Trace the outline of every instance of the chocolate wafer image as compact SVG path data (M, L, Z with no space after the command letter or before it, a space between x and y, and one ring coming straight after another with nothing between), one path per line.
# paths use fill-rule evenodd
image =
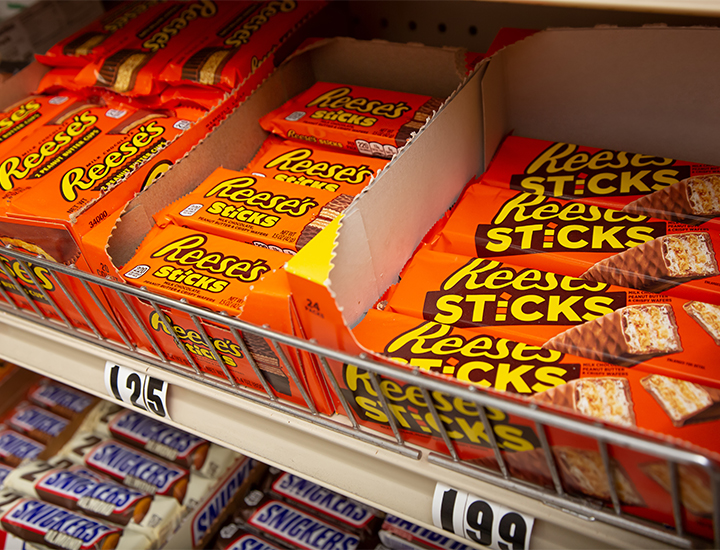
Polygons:
M312 221L303 228L297 240L296 247L298 251L303 247L316 235L333 220L343 213L352 202L354 197L352 195L342 194L336 197L326 204Z
M591 321L573 327L548 340L542 347L623 366L632 366L652 357L681 352L682 347L672 306L668 304L643 304L624 307Z
M687 314L703 328L713 339L716 345L720 346L720 306L698 301L691 301L684 304L683 308Z
M551 404L559 407L566 408L587 416L627 426L632 426L636 424L630 385L627 379L622 377L598 377L596 378L584 378L573 380L567 383L533 395L531 399L536 402Z
M692 176L658 191L644 196L626 205L622 210L629 213L645 215L667 220L679 222L691 225L698 225L720 215L720 174L709 174Z
M208 47L200 50L193 54L183 66L182 71L182 79L206 85L215 85L220 82L222 70L228 61L237 50L233 49Z
M436 98L430 98L427 102L420 107L415 113L412 120L403 125L399 130L395 138L396 144L398 147L402 147L410 138L413 133L415 133L424 126L428 118L432 116L433 112L436 112L442 104L443 100Z
M689 424L715 420L720 418L720 390L691 382L654 374L641 379L642 386L657 402L668 416L674 426L679 427Z
M690 232L663 236L605 259L595 264L581 275L582 279L653 292L661 292L690 280L720 275L720 272L710 236L707 232Z
M287 376L281 367L279 359L265 339L257 335L245 332L243 336L252 357L255 361L270 385L279 392L285 395L292 395L289 380Z
M568 447L553 447L553 453L558 464L563 485L569 493L579 493L605 501L611 501L610 488L601 455L597 451ZM623 504L635 506L645 506L644 501L627 474L617 460L610 458L610 467L613 474L615 488L619 499Z
M600 453L597 451L565 446L552 447L553 456L564 488L567 492L609 502L611 499L608 480ZM547 488L553 488L553 482L544 452L541 447L528 451L506 453L502 456L512 477ZM610 464L618 497L623 505L644 506L644 501L627 474L617 460L610 458ZM490 457L473 461L479 465L495 469L495 459Z
M88 32L80 35L65 45L63 49L63 54L69 56L85 56L91 54L92 50L99 45L106 39L108 35L102 33L92 32Z
M96 85L108 88L118 93L126 93L134 88L137 75L140 70L147 62L150 58L150 55L140 50L124 49L115 53L107 58L98 72L97 77Z
M682 505L692 514L704 517L711 517L713 510L712 486L708 474L699 466L678 464L680 498ZM670 471L667 462L655 462L641 465L642 471L650 478L657 483L667 492L671 493Z

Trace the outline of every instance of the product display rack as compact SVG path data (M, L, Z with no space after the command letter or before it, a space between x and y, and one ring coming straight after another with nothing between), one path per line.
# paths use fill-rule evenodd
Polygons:
M105 398L104 367L108 360L169 382L168 413L174 424L263 461L308 478L391 513L432 528L431 507L435 484L439 481L536 517L531 548L568 548L689 546L705 544L686 537L682 529L664 530L624 517L620 510L596 509L551 492L544 493L500 475L475 471L451 458L408 445L391 437L382 437L354 428L345 417L326 418L302 407L287 406L264 396L199 376L191 369L170 365L161 359L142 356L121 344L102 341L89 332L80 334L56 322L43 320L38 315L9 306L7 295L0 295L0 358ZM570 9L580 21L598 8L651 12L652 21L665 19L672 25L679 16L681 24L713 24L704 16L720 16L720 5L712 1L678 2L640 2L629 2L487 2L473 2L447 9L434 2L378 2L349 4L355 16L356 35L365 38L359 26L366 17L380 22L372 37L411 41L408 32L419 42L433 43L438 40L437 28L441 23L450 26L453 17L463 19L468 8L482 18L483 10L556 10ZM575 427L600 439L658 452L663 458L703 465L702 457L660 445L647 447L644 442L627 440L617 433L589 423L578 423ZM409 5L417 12L417 20L444 9L446 17L432 28L432 36L422 34L422 21L407 26L403 20ZM453 35L446 45L464 45L493 36L497 28L483 28L479 18L479 31L467 39ZM620 19L636 25L646 21L641 14L617 14ZM112 284L90 276L82 277L89 284L115 288ZM538 415L541 422L564 422L560 416ZM282 344L294 344L257 326L260 335L279 338ZM332 350L315 349L310 342L301 349L332 354ZM32 259L9 249L7 253L23 261ZM382 375L385 365L368 365ZM59 270L58 278L74 275L69 271ZM537 26L552 26L552 21L540 21ZM52 265L33 259L35 263L54 269ZM180 303L174 307L194 311ZM467 390L469 399L478 393ZM715 546L720 545L717 527ZM513 26L512 20L501 26ZM462 392L455 387L447 391Z

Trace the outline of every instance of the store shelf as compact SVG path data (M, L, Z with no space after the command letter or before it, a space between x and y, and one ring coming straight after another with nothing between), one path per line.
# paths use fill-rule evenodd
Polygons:
M431 507L434 488L437 481L462 489L536 518L532 541L533 548L657 548L666 546L654 539L628 532L622 528L582 518L522 495L432 464L424 451L418 461L275 410L240 399L223 390L201 385L181 375L175 374L0 311L0 357L41 374L54 378L101 397L108 398L103 379L105 362L109 360L165 380L170 384L169 411L173 424L268 463L308 478L352 497L432 529Z

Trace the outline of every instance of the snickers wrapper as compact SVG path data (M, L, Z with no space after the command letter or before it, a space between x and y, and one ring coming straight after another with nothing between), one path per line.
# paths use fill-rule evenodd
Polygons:
M112 527L101 522L53 504L34 499L25 498L9 490L1 490L0 495L0 524L4 530L27 542L38 544L57 549L78 550L112 550L118 547L124 531L118 527ZM139 548L148 548L146 543Z
M339 527L362 537L364 541L369 541L380 526L384 514L372 508L296 475L274 469L269 470L262 485L263 489L300 508L314 514Z
M154 495L171 496L182 505L187 489L190 471L114 439L106 439L90 433L81 433L72 438L60 452L69 459L82 462L88 467L128 486Z
M236 550L248 548L257 548L261 550L286 550L286 546L281 546L271 543L260 535L251 532L231 522L221 528L219 535L215 542L214 548L217 550Z
M656 356L677 353L683 351L672 306L668 304L645 304L625 307L596 319L569 329L547 341L544 347L603 361L608 361L624 366L632 366Z
M96 403L98 399L90 395L55 381L48 379L44 379L30 389L27 396L28 400L35 404L43 407L58 415L68 418L73 418L83 413Z
M93 479L67 468L56 468L47 462L35 460L18 467L6 478L6 486L28 497L40 499L88 516L124 526L128 525L131 521L137 524L141 523L147 514L154 497L147 493L129 488L110 480Z
M642 386L654 398L671 420L674 426L679 427L692 423L703 422L720 418L720 390L677 379L659 375L649 375L641 380Z
M351 550L359 548L365 548L361 539L357 536L320 519L316 516L284 501L276 499L257 490L248 493L239 508L233 516L234 522L238 527L260 535L276 544L302 550L316 550L315 542L330 539L336 540L335 547Z
M26 402L22 402L11 411L6 421L9 426L17 431L26 435L46 445L52 440L60 436L69 424L69 420L40 407Z
M10 466L16 467L26 460L32 460L38 457L45 449L44 445L32 439L2 425L0 425L0 461Z

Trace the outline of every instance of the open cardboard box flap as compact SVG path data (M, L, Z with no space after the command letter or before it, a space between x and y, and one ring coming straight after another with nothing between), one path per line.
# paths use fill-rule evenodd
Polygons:
M397 281L398 274L425 234L453 202L471 177L485 169L503 138L510 132L519 135L720 165L720 79L713 54L720 45L720 30L703 28L676 29L649 27L632 29L612 28L545 30L501 50L481 64L472 77L383 172L372 187L343 216L330 250L308 249L291 260L287 267L295 279L296 300L299 306L322 296L326 309L335 305L333 316L347 327L353 327L389 286ZM329 345L344 345L339 329L331 330L318 314L305 312L308 333ZM327 262L324 271L313 263L320 260Z
M117 268L123 266L133 255L152 225L152 216L159 210L193 190L216 168L242 169L252 158L268 135L257 123L261 116L275 109L316 82L323 81L405 91L447 98L456 89L465 74L465 51L457 48L433 48L412 44L399 44L380 41L360 41L349 38L332 38L314 41L291 56L244 102L231 114L191 152L169 170L155 183L128 204L109 241L108 252Z

